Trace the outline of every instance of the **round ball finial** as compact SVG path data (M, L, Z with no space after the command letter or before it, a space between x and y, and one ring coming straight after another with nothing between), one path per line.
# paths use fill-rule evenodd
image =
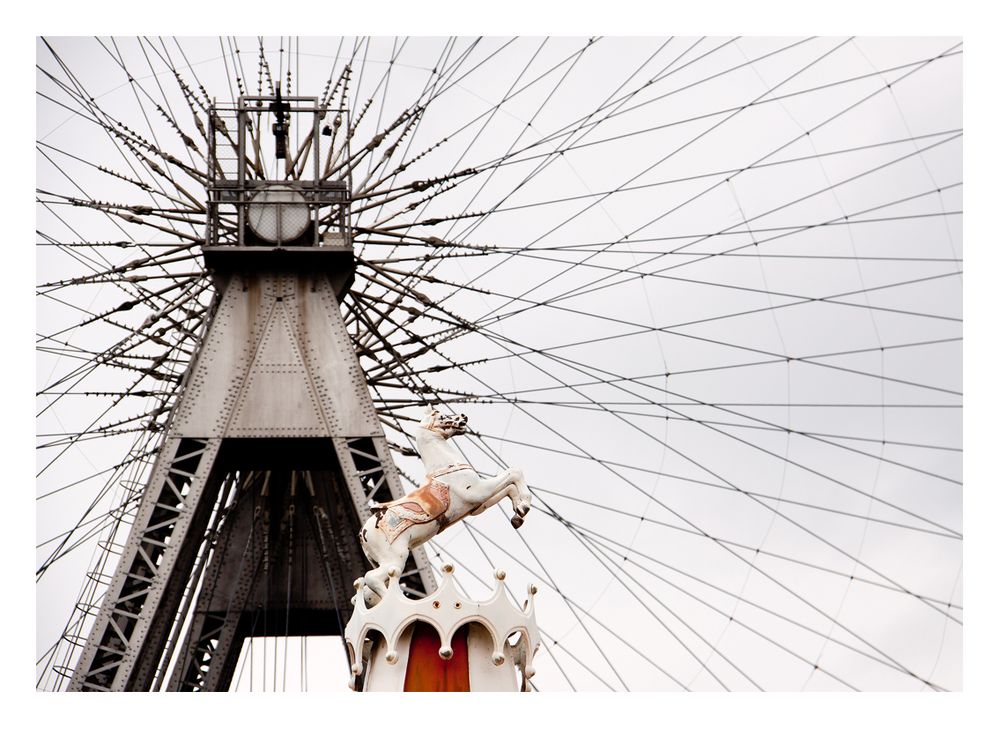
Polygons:
M494 653L492 656L492 660L495 666L501 666L505 661L505 656L501 653Z
M530 594L534 595L537 594L538 590L537 586L533 584L529 586L529 590Z
M398 659L398 653L395 651L389 651L386 655L386 659L387 663L393 665L397 663Z
M448 660L452 658L454 654L452 648L448 647L443 647L439 649L439 656L443 659Z
M361 675L362 671L362 667L359 663L354 663L351 667L352 674L356 676ZM353 686L353 682L349 685Z
M497 580L502 581L505 579L506 575L505 571L500 569L499 569L495 571L495 576Z
M442 566L442 571L449 574L454 572L454 566L451 564L446 564Z

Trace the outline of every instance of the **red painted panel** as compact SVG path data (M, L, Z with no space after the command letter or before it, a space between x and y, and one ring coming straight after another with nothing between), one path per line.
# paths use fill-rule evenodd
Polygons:
M468 658L468 625L462 626L451 641L454 654L450 660L441 659L438 653L441 644L437 631L426 623L416 622L410 642L409 654L403 691L466 692L470 691Z

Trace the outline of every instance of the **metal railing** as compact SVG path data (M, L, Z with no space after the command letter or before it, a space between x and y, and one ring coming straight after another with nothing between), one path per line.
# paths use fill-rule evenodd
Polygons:
M342 179L330 179L340 157L350 153L345 140L341 154L334 154L335 142L330 124L321 129L321 124L330 114L336 119L347 112L342 109L330 109L318 104L318 97L241 96L236 104L212 106L209 112L208 182L206 246L321 246L325 244L350 245L349 183ZM268 151L265 144L271 141L264 134L271 119L275 137L275 164L284 161L284 176L266 176L262 159ZM323 136L331 137L328 158L321 169L321 140ZM288 145L289 132L296 132L302 139ZM297 114L299 123L288 126Z

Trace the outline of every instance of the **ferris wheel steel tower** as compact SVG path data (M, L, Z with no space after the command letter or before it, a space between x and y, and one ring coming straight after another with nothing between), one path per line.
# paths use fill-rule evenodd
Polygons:
M203 342L191 363L124 550L73 675L70 690L226 690L229 686L245 637L342 634L351 611L352 581L368 568L356 536L370 501L390 501L404 493L339 307L354 277L354 257L346 220L347 182L322 178L319 165L320 118L327 112L311 97L280 97L241 97L235 108L213 107L211 125L208 244L202 250L218 294ZM257 143L251 119L266 105L273 117L277 159L294 165L285 148L288 118L294 113L312 117L311 149L301 148L297 157L313 159L312 179L266 180L248 175L247 142ZM400 582L409 595L424 596L436 587L422 548L412 555ZM237 153L229 160L218 154L220 139ZM229 131L234 121L239 138L234 146ZM334 221L319 235L324 216Z

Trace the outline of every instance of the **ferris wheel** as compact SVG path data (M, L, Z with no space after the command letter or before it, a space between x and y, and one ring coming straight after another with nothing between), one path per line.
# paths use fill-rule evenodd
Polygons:
M431 570L454 564L459 585L469 596L490 591L487 576L503 568L511 585L534 583L542 639L533 686L539 690L954 690L962 687L962 138L960 41L937 38L152 38L39 39L37 49L37 435L37 687L64 690L116 563L188 371L220 302L201 251L209 236L291 240L337 236L353 245L356 272L340 308L395 463L408 489L424 478L411 435L426 406L469 416L461 453L477 471L523 468L534 500L524 528L512 531L506 505L445 531L426 546ZM340 646L289 636L247 640L232 687L243 690L330 688L347 682ZM264 98L315 99L323 114L315 127L263 102L252 112L246 147L233 147L234 126L212 111ZM249 199L238 223L209 202L208 188L236 175L288 182ZM344 189L346 205L312 220L296 183L308 167Z

